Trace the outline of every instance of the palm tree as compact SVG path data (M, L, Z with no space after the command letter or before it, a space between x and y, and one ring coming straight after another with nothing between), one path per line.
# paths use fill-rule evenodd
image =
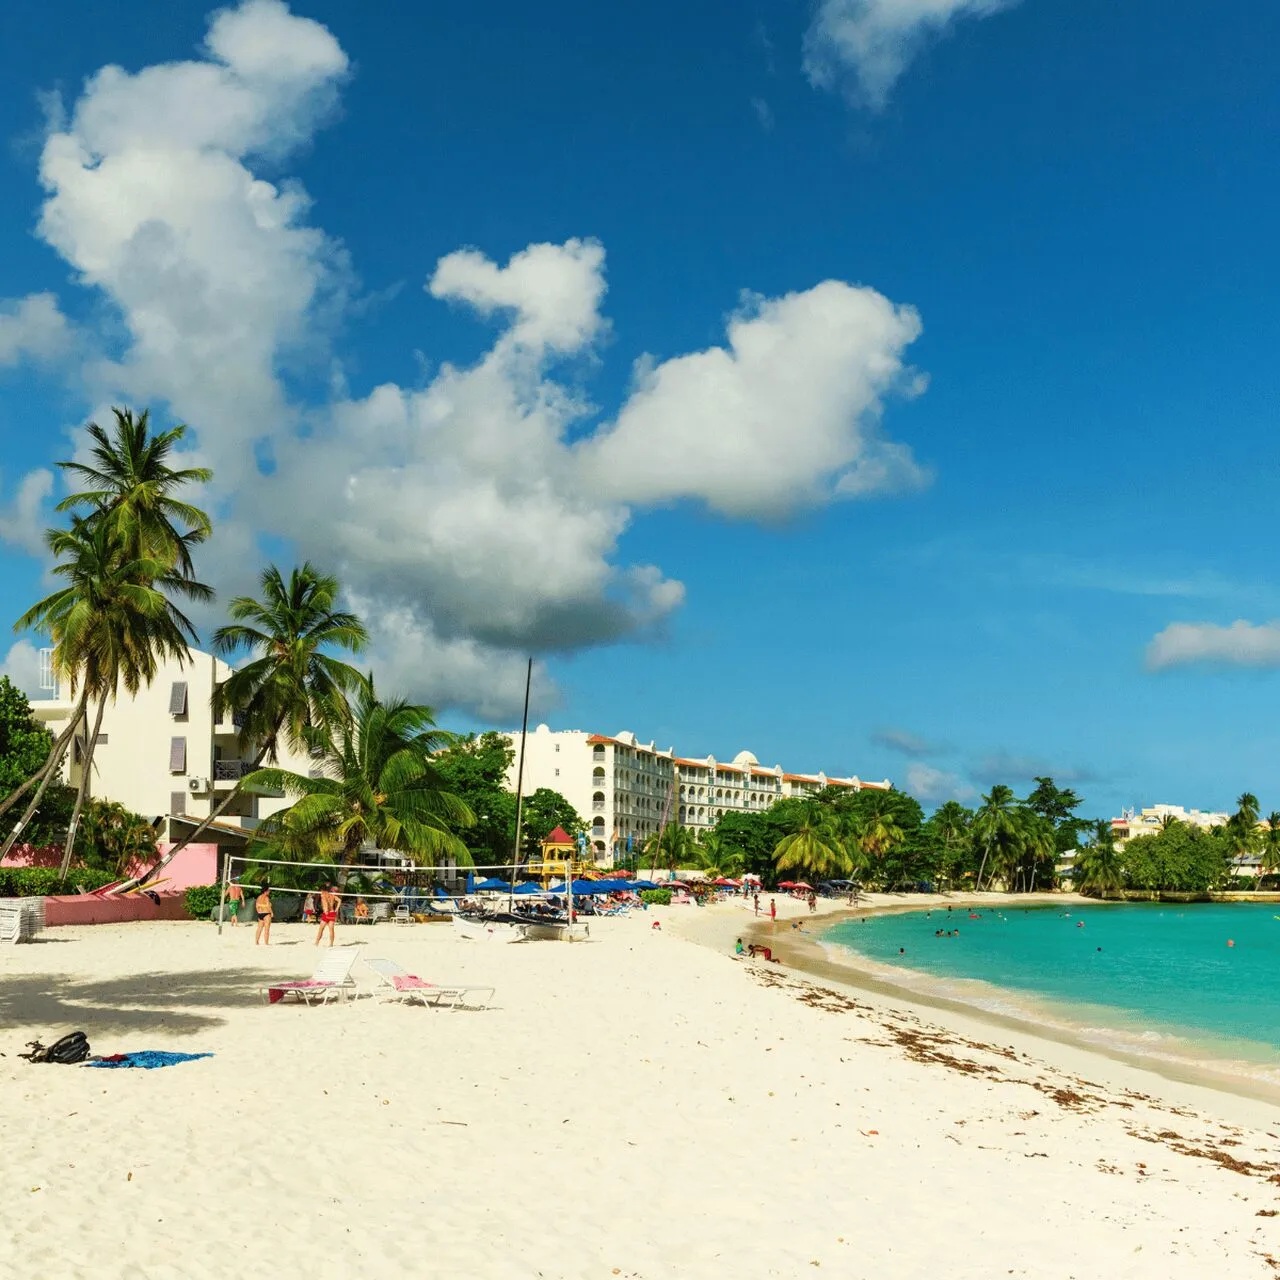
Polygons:
M959 801L951 800L944 803L933 815L932 822L936 834L942 845L940 864L949 887L952 881L954 868L960 853L969 842L972 815Z
M1280 812L1272 811L1267 820L1267 828L1264 834L1264 841L1260 871L1262 875L1272 874L1280 868Z
M799 826L780 840L774 850L775 867L779 872L795 869L806 871L817 879L833 879L852 869L853 863L837 824L815 805L809 805L806 810Z
M322 651L333 647L359 655L369 640L364 624L356 615L334 609L340 590L337 578L321 573L308 562L292 570L287 581L273 564L262 571L260 599L238 596L230 602L229 613L236 621L215 631L213 642L214 651L229 657L246 649L254 656L215 691L215 721L230 707L239 721L239 747L253 765L209 814L174 846L146 878L152 878L225 812L243 789L248 775L268 761L277 761L282 738L295 752L307 749L308 734L315 729L331 730L334 724L350 716L346 695L359 690L364 678L356 668Z
M699 868L712 878L733 877L741 872L743 859L741 853L730 849L724 839L713 830L702 833L692 847L692 852Z
M350 720L336 721L331 739L323 726L308 734L320 761L315 777L273 767L256 770L244 780L250 791L282 791L298 799L267 827L286 826L294 840L313 838L322 846L337 850L348 863L366 846L434 856L451 856L464 866L472 862L465 844L450 828L470 826L475 817L465 803L447 789L430 756L450 742L452 736L436 729L432 710L397 698L384 703L378 698L372 678L360 678Z
M691 830L673 823L667 823L662 829L646 838L644 849L649 855L651 868L655 869L660 865L672 872L682 865L691 865L695 860L695 837Z
M98 710L82 756L80 783L66 837L62 867L64 879L69 868L79 818L88 789L94 753L106 700L115 696L121 684L133 695L154 678L160 658L187 659L196 633L166 592L204 601L212 596L210 589L157 560L131 557L108 520L74 518L70 530L49 530L46 540L58 561L53 570L66 584L29 609L15 624L15 630L33 629L54 640L54 666L67 680L73 696L78 687L82 693L72 716L72 734L84 720L89 700L98 700ZM0 850L0 857L8 853L36 810L72 738L65 734L45 765L34 795Z
M1095 891L1103 895L1123 888L1124 879L1122 859L1115 845L1113 829L1109 821L1101 820L1095 823L1091 839L1080 855L1077 864L1079 877L1078 888L1083 892Z
M203 467L175 469L167 461L187 429L181 424L153 435L150 430L148 409L135 418L131 410L112 409L116 424L111 435L96 423L89 423L86 430L95 443L90 452L96 463L61 462L57 465L89 486L85 491L71 494L58 505L57 511L74 511L87 507L110 520L120 540L133 555L163 561L187 578L194 577L190 548L210 536L212 522L204 511L173 496L182 486L210 481L213 471Z
M1016 882L1019 888L1034 890L1036 874L1041 864L1048 863L1052 866L1056 862L1057 848L1055 826L1051 820L1030 809L1024 809L1019 815L1019 828L1020 842L1011 876L1006 877L1008 883Z
M1259 820L1259 803L1257 797L1251 793L1244 793L1237 799L1237 810L1226 823L1226 844L1228 855L1233 862L1237 879L1244 859L1258 848L1259 842L1258 824Z
M1010 844L1015 843L1018 837L1018 811L1014 794L1011 788L1002 784L993 785L990 794L982 797L983 805L977 812L973 825L973 836L983 849L983 855L975 885L976 891L981 889L983 875L993 847L1002 855Z

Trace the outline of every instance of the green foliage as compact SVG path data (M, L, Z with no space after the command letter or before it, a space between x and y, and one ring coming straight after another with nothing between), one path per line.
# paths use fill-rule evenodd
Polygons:
M319 731L311 736L319 767L306 775L279 768L258 769L244 780L246 790L260 792L282 791L295 798L295 804L260 827L268 839L274 830L297 840L314 839L321 850L332 849L350 863L365 846L397 850L431 860L450 855L464 862L469 854L454 830L468 827L475 819L467 806L447 788L433 761L448 736L435 728L432 709L397 699L380 701L371 677L361 679L350 723L339 723L331 741Z
M482 866L510 862L513 845L516 801L514 792L506 789L505 779L515 753L508 739L495 731L456 740L433 757L433 764L447 788L469 807L476 822L462 833L473 862Z
M1084 801L1071 789L1057 787L1051 777L1035 777L1037 787L1023 802L1027 808L1049 822L1053 828L1055 849L1060 852L1068 852L1078 847L1079 836L1091 827L1089 821L1078 817L1074 812Z
M222 898L222 886L218 884L187 887L184 894L184 904L188 916L195 920L208 920L216 911ZM228 906L226 918L229 918L230 908Z
M112 883L119 877L103 871L86 868L73 868L69 871L64 885L58 868L46 867L0 867L0 897L16 897L45 896L63 893L73 893L80 888L91 891Z
M114 875L123 875L136 863L151 863L158 855L155 830L148 820L117 803L91 798L85 803L76 837L75 853L85 866L110 872Z
M641 890L640 895L642 902L652 905L670 906L672 899L672 890L664 889Z
M37 772L47 759L52 743L52 735L33 717L27 697L16 688L8 677L0 677L0 794L7 794Z
M76 789L62 784L53 784L48 787L22 836L23 842L33 848L46 848L62 842L65 838L76 797Z
M1233 850L1229 833L1220 828L1208 831L1175 821L1156 834L1137 837L1128 842L1121 856L1125 887L1131 890L1153 892L1163 891L1201 893L1220 887L1229 874Z
M540 854L542 840L559 825L575 840L588 829L579 814L566 798L557 791L547 788L539 788L530 795L525 797L522 808L522 825L523 829L522 854L526 858Z

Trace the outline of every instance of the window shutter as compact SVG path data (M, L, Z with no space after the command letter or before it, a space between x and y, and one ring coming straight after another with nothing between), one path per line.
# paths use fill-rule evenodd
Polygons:
M171 815L185 815L187 795L185 791L179 791L170 793L170 811Z
M186 773L186 738L180 736L171 738L170 757L170 773Z
M169 711L171 715L178 716L187 714L187 703L188 683L184 681L176 681L172 682Z

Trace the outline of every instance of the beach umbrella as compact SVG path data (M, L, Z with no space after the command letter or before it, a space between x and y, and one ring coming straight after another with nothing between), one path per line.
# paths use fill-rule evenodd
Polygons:
M535 882L522 882L516 886L514 893L517 895L524 895L539 894L543 892L541 886Z
M511 885L507 882L494 878L490 878L477 882L474 887L476 891L481 891L494 890L507 891L511 891Z
M713 882L715 886L728 887L739 887L739 882L725 877L719 877Z
M784 881L778 883L778 888L783 889L788 889L796 887L796 882L790 881Z
M792 886L792 888L810 891L812 890L812 886L804 882L795 882Z

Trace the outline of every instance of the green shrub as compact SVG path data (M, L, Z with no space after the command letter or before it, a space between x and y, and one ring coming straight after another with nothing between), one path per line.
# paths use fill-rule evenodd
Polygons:
M185 908L189 917L196 920L208 920L217 909L222 893L222 885L216 883L208 885L190 886L185 891L184 898ZM226 918L230 917L231 911L229 905L226 912Z
M57 868L35 867L0 867L0 897L17 897L46 896L61 893L74 893L79 888L90 891L103 887L119 878L107 872L83 868L71 868L63 885Z
M671 889L654 889L652 890L642 890L640 894L641 899L645 904L667 906L671 904L672 894Z

